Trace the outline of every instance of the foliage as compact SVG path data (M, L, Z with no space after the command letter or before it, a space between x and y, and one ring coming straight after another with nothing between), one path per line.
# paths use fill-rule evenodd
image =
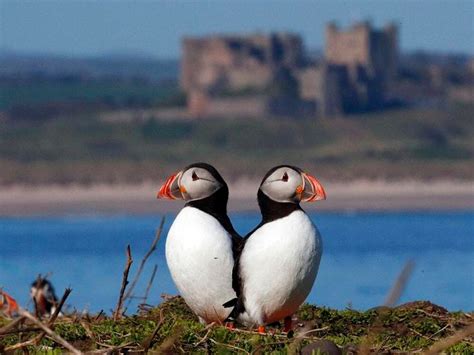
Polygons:
M259 178L272 165L288 162L314 172L322 179L381 178L474 178L469 162L474 156L474 129L472 123L474 106L457 106L447 111L405 110L321 120L223 119L203 120L159 121L150 117L142 122L103 122L93 116L85 115L66 117L35 124L23 122L0 122L0 184L15 183L49 183L138 182L151 179L161 179L163 174L194 161L207 161L216 165L224 174L235 178L244 174Z
M0 82L0 109L7 110L23 107L29 107L31 111L40 109L51 103L77 102L85 104L102 103L110 107L125 107L148 106L177 101L178 91L175 83L164 84L150 83L138 80L76 80L36 81L25 84L19 83Z
M306 345L321 339L328 339L344 349L354 348L371 338L370 347L381 352L397 351L402 352L420 351L427 348L439 339L445 338L472 322L473 313L450 313L441 307L425 302L414 302L391 309L385 308L373 309L363 312L349 309L343 310L335 310L308 305L303 305L297 314L298 319L294 336L282 334L279 326L267 328L269 334L263 335L239 327L235 330L230 330L221 325L203 326L195 317L180 297L168 297L159 307L143 310L135 315L116 321L102 315L98 317L73 315L65 317L54 327L57 333L76 347L84 351L116 346L138 351L142 351L147 343L151 344L151 349L160 353L245 353L270 352L280 354L297 353ZM465 354L474 352L473 337L466 339L448 349L448 353ZM15 344L20 340L18 335L9 335L0 339L0 347ZM57 350L59 346L46 337L41 345ZM156 333L151 342L149 340L155 329ZM28 336L28 332L23 332L23 339Z

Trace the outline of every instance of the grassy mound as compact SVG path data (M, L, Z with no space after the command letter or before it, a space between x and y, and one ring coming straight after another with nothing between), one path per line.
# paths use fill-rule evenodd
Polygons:
M308 305L303 305L298 312L295 331L292 335L283 334L278 327L268 327L268 334L261 335L253 331L241 328L230 330L221 325L202 326L180 297L171 297L155 308L142 308L137 314L114 321L110 318L100 314L95 316L74 314L60 319L54 324L54 331L79 350L86 351L102 350L106 352L127 352L142 353L148 350L159 353L279 353L284 354L311 353L311 344L317 344L325 349L336 344L342 353L361 353L370 351L381 353L400 353L426 350L435 343L450 337L461 329L474 324L474 313L449 312L443 308L427 302L416 302L405 304L395 308L379 308L361 312L353 310L336 310ZM0 353L14 345L32 338L39 333L39 329L25 321L20 326L3 333L0 328ZM454 354L474 354L474 337L471 335L444 350ZM55 342L46 336L37 346L28 346L31 352L47 350L58 354L64 350ZM0 318L0 327L3 327L12 321ZM313 353L319 352L313 349Z

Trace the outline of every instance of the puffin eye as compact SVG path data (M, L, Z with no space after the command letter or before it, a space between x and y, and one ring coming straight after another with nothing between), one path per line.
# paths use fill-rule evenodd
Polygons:
M288 180L288 174L285 172L282 178L282 181L287 182Z
M193 181L195 181L199 179L199 178L195 172L193 170L192 177Z

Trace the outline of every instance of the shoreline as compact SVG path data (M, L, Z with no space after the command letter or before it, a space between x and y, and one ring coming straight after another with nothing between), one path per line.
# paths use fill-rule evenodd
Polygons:
M70 185L66 186L52 185L28 186L17 185L0 187L0 216L45 216L79 214L154 214L173 213L179 211L184 204L179 201L157 201L156 196L158 184L147 182L139 185L114 185L100 184L88 186ZM328 199L314 204L304 204L304 208L309 211L441 211L474 210L474 181L438 180L429 181L413 180L390 181L378 180L354 180L356 181L324 183ZM258 211L255 195L260 181L245 179L229 184L230 194L228 209L230 213Z

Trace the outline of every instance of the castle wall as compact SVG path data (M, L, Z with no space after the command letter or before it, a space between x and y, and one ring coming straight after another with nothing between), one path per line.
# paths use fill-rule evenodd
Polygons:
M352 26L349 30L341 30L333 24L329 24L326 28L325 58L323 63L317 66L304 64L304 49L302 39L297 35L286 33L265 35L259 34L244 36L217 36L185 38L182 44L183 51L181 76L180 80L182 88L188 95L188 108L191 114L198 116L204 116L210 112L217 97L225 93L266 93L270 95L277 75L282 70L286 70L292 78L297 78L297 97L292 97L295 106L301 107L305 114L310 111L307 107L316 107L319 114L325 116L364 111L383 107L390 82L397 72L398 50L398 39L397 28L392 24L380 30L374 30L367 21ZM284 106L291 106L285 95L281 95L271 106L278 111L284 111Z
M323 68L315 66L311 66L303 69L296 74L300 84L299 88L300 92L300 96L302 100L316 101L320 99L322 95L324 83Z
M341 31L333 24L327 25L326 30L325 55L326 61L331 64L353 66L359 65L368 66L370 65L370 57L369 53L370 43L369 26L365 23L354 26L350 31Z
M184 38L183 43L183 53L181 83L182 88L186 91L197 89L210 91L254 89L263 89L268 85L275 67L281 66L296 67L301 64L303 56L303 46L300 36L289 34L274 34L272 35L230 36L219 36L203 38Z

